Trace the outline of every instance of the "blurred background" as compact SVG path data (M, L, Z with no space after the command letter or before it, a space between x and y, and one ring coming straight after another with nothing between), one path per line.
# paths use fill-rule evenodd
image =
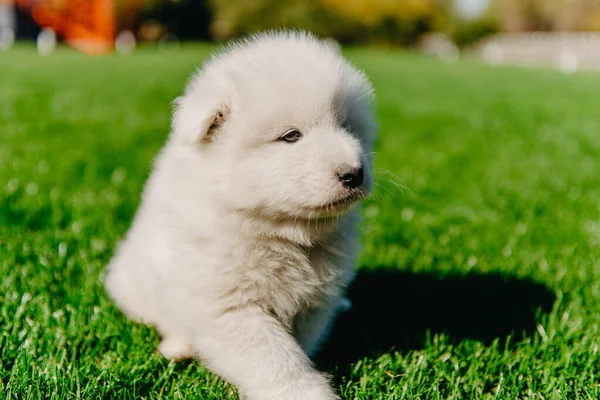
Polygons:
M215 0L0 0L0 49L7 51L19 40L36 41L40 54L50 54L58 43L63 42L87 54L101 54L117 51L127 53L135 50L136 46L150 44L175 47L185 41L223 41L263 29L285 27L309 29L322 37L331 38L343 44L354 44L384 46L403 46L434 54L447 61L454 61L466 54L483 58L489 63L538 64L553 65L566 72L600 67L600 0Z
M354 308L341 319L323 356L324 363L339 365L338 386L343 399L600 399L600 73L600 54L600 0L0 0L0 392L11 398L201 399L224 400L232 390L198 363L171 364L156 351L160 338L151 329L127 321L110 302L101 283L114 248L130 226L152 163L170 131L172 105L190 75L219 43L262 29L282 27L303 28L343 45L347 58L367 73L376 90L376 112L380 130L375 149L374 194L363 205L363 250L358 277L348 293Z

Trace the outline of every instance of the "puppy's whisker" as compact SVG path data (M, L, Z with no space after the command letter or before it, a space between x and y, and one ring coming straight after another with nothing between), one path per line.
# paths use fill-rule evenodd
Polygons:
M386 169L381 168L377 168L374 172L374 176L384 178L386 179L398 186L410 191L410 190L402 181L398 175Z
M377 155L381 154L379 152L371 151L372 152L368 152L363 155L366 157L368 157L373 155Z
M403 200L406 196L406 194L410 195L410 197L414 199L415 197L414 192L409 188L392 180L388 179L385 179L382 181L391 184L391 186L402 194L402 196Z
M404 190L409 191L407 192L412 192L410 188L404 184L393 179L389 177L385 176L379 176L379 180L380 179L386 182L390 183L395 186Z
M380 184L380 183L375 182L374 185L382 190L384 190L388 193L393 197L397 199L400 199L400 197L396 195L398 194L393 192L390 189L385 186ZM403 195L402 196L401 199L404 200L405 199L404 195L402 191L399 192Z
M410 188L404 184L402 182L399 177L395 174L388 170L382 169L377 169L374 173L375 177L382 181L389 183L398 189L404 194L404 192L408 192L414 198L414 194Z

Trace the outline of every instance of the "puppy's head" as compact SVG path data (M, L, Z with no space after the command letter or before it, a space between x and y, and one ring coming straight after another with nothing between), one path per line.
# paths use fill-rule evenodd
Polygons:
M284 32L257 36L235 45L212 59L191 81L184 95L177 100L173 123L172 144L190 152L209 187L205 190L228 207L273 218L318 219L336 216L346 211L369 193L372 183L370 152L375 130L370 104L372 89L364 74L353 67L332 47L307 34Z

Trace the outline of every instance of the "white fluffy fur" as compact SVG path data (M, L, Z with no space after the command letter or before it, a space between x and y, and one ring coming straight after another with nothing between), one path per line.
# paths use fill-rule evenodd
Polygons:
M261 34L231 46L211 59L190 81L184 95L177 99L171 135L156 161L131 228L108 267L106 289L119 307L133 319L154 325L163 337L159 349L168 358L196 357L239 389L241 395L250 400L330 400L338 398L325 377L314 369L308 356L316 352L341 304L344 289L351 279L358 250L356 203L370 191L372 179L370 153L375 130L370 103L373 91L364 74L345 61L336 49L308 34L295 32ZM365 181L358 189L344 188L336 174L343 165L357 167L364 165ZM291 128L297 128L304 136L293 144L278 139Z

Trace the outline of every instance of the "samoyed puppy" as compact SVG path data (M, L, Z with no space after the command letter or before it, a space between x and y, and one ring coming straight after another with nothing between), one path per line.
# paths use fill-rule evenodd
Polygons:
M313 368L310 358L319 348L344 300L344 289L351 280L359 249L357 226L357 203L369 194L372 184L371 150L376 131L371 104L373 90L364 73L352 66L334 47L307 33L286 31L260 34L232 45L211 58L191 79L183 95L176 99L171 134L155 162L132 225L107 268L106 288L114 302L132 319L155 326L162 338L159 349L165 357L176 359L194 357L238 388L241 397L250 400L330 400L338 398L325 376Z

